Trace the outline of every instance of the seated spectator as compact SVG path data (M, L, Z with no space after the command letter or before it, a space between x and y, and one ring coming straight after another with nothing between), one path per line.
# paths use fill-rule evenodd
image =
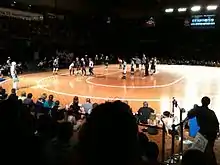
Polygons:
M21 95L18 99L22 101L23 102L27 97L26 92L23 91L21 94Z
M53 100L54 96L53 95L49 95L49 96L48 100L44 102L44 108L46 108L51 109L55 104Z
M45 112L44 108L44 104L46 101L47 96L44 92L40 98L39 97L35 104L35 115L38 119L39 117L39 115L43 115Z
M60 108L60 103L57 99L57 101L55 101L54 105L51 109L49 113L49 114L52 118L53 119L56 121L57 121L58 115L58 111Z
M155 112L154 111L153 109L149 107L147 102L144 102L143 104L143 108L142 106L138 111L137 117L140 123L148 124L148 120L149 120L151 114Z
M3 89L1 85L0 87L0 100L3 100L7 98L6 90L4 88Z
M34 102L32 98L33 97L32 93L28 93L27 97L28 98L24 99L23 103L31 113L31 114L35 116L35 106Z
M28 98L24 99L23 104L31 106L35 105L34 104L34 102L32 98L33 97L32 93L28 93L27 97Z
M158 145L154 142L148 142L147 146L145 151L147 159L147 163L150 165L159 165L158 159L159 153L159 149Z
M104 164L103 160L108 162L108 164L119 164L128 165L137 164L141 163L141 157L138 151L138 140L137 136L138 132L138 127L135 119L128 105L119 101L114 102L109 102L100 105L95 108L86 122L83 126L80 132L79 139L79 148L78 153L80 154L76 156L76 160L80 158L79 162L85 165L94 164Z
M61 165L68 164L71 160L71 158L73 155L74 148L76 144L71 138L73 134L73 131L71 123L63 122L65 123L60 123L58 126L58 130L56 138L53 139L46 147L44 153L46 164L51 165Z
M0 73L0 82L1 82L5 81L5 77L4 79L3 74Z
M143 133L142 132L138 134L138 138L140 150L141 156L142 154L142 159L146 161L147 157L146 159L146 153L145 153L149 140L147 136Z
M8 97L9 100L17 101L18 100L18 96L16 94L16 89L13 88L11 91L11 93Z
M69 117L68 121L71 121L73 117L77 120L81 119L80 108L79 102L79 98L76 96L75 96L72 103L71 102L70 107L68 111L68 117L69 115L68 119Z
M84 109L85 114L90 114L93 107L93 104L92 104L90 99L88 97L86 100L86 103L82 104L82 108Z
M202 152L198 150L187 150L183 155L183 156L182 160L181 165L210 165L212 164L208 164L210 163L206 161L206 155Z

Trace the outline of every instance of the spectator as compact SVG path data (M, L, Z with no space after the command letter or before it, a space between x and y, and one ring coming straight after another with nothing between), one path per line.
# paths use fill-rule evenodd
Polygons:
M13 88L11 91L11 93L8 97L9 100L17 101L18 100L18 96L16 94L16 89Z
M1 85L0 87L0 100L3 100L7 98L6 90L4 88L3 89Z
M4 79L3 73L2 75L0 70L0 82L1 82L5 81L5 77Z
M28 93L26 100L25 98L23 102L25 105L32 106L34 105L34 102L32 98L33 97L32 93Z
M23 91L21 94L21 95L18 99L22 101L23 102L27 97L26 92Z
M86 100L86 103L82 104L83 109L84 109L85 114L90 114L93 107L93 104L92 104L90 99L88 97Z
M145 151L147 159L147 163L150 165L159 165L158 158L159 154L159 150L158 145L154 142L149 142L147 145L147 146Z
M206 158L209 159L210 164L215 165L217 165L217 163L214 151L213 150L216 138L219 131L219 123L214 111L209 109L208 107L210 103L210 98L206 97L203 97L201 101L202 105L201 107L199 106L194 107L194 109L190 110L188 113L188 118L191 119L195 117L196 117L199 128L200 127L199 131L208 141L207 149L206 150L206 154L210 156Z
M56 138L53 139L46 147L44 152L45 154L45 159L48 165L61 165L68 164L71 160L72 155L73 157L74 146L75 148L75 143L71 138L73 134L73 131L71 123L67 123L65 122L58 125L58 130Z
M91 114L82 128L79 137L79 156L79 162L85 165L92 164L103 164L103 160L108 161L108 164L138 164L141 158L138 151L138 141L137 137L138 129L135 119L131 111L129 106L119 101L114 102L108 102L104 104L97 106Z
M147 102L144 102L143 104L143 108L142 106L138 111L137 119L138 117L138 119L141 123L148 124L148 120L149 120L151 114L155 112L154 111L153 109L149 107Z
M204 153L198 150L187 150L183 155L183 156L182 160L181 165L211 165L211 163L207 163L206 156Z
M54 96L53 95L49 95L49 96L48 100L44 102L44 108L51 109L55 104L53 100Z
M45 104L47 96L44 92L41 97L37 99L39 100L36 101L35 108L35 114L38 120L39 116L40 115L41 115L45 113L44 106L44 102Z
M82 119L81 118L80 109L79 100L79 99L76 95L73 99L73 102L72 102L68 111L68 115L69 117L68 121L71 121L73 116L76 120Z

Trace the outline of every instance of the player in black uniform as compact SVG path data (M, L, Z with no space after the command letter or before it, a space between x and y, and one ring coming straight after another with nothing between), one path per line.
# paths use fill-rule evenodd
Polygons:
M131 76L133 76L134 75L134 71L135 63L133 59L131 61Z
M142 65L141 69L142 68L143 71L145 69L146 59L146 58L145 54L143 54L141 63Z
M151 68L150 69L152 74L156 73L156 58L152 58L151 63Z
M107 55L105 58L105 67L107 70L109 62L109 57Z
M53 62L53 74L58 74L59 66L59 59L60 58L56 57Z
M127 65L126 61L124 59L123 62L123 74L122 79L126 79Z
M75 64L77 75L79 74L80 68L81 65L78 57L76 57L76 61Z
M145 76L149 76L149 60L150 59L146 58L146 62L144 68L145 66Z
M97 54L96 53L95 60L95 65L99 64L99 58Z

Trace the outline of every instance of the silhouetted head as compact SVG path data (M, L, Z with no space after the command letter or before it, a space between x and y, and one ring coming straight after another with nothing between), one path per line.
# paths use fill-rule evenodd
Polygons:
M202 152L198 150L187 150L184 154L182 160L181 165L209 165L206 162L206 155Z
M73 134L73 128L72 124L68 122L63 122L65 123L60 123L58 127L58 132L57 136L58 140L65 141L63 142L69 141Z
M96 107L95 107L87 121L81 130L79 138L80 153L83 158L84 163L95 164L103 163L101 160L111 161L111 163L125 163L125 164L129 162L134 161L138 152L137 150L138 144L138 129L135 118L132 113L128 105L119 101L113 102L107 102Z
M209 106L210 102L210 98L206 96L204 97L203 97L201 101L202 105L202 106L207 107Z
M143 103L143 107L148 107L148 103L146 101L144 102Z
M159 150L158 145L154 142L149 142L146 149L146 155L150 161L151 160L156 161L159 155Z
M14 88L11 89L11 94L16 94L16 89Z
M28 93L27 98L31 99L33 97L32 93Z
M21 97L26 97L26 92L23 91L21 94Z

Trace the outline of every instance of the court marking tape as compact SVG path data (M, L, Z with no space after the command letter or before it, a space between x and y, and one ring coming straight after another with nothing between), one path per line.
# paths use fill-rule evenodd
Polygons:
M123 98L113 97L115 98L109 97L103 97L93 96L89 96L77 94L73 94L62 92L51 90L47 88L43 87L45 86L40 85L41 82L48 79L56 77L56 75L54 76L49 76L41 79L37 81L38 85L39 88L48 92L54 93L59 95L63 95L72 97L77 96L81 98L88 98L100 100L112 100L116 98L117 98L116 100L136 102L141 102L145 101L152 102L159 102L162 100L160 99L144 99L128 98ZM67 74L61 74L63 75L67 75L70 73L65 73Z
M161 85L155 85L149 86L151 85L145 86L134 86L118 85L119 86L115 85L110 85L102 84L94 83L88 80L94 79L96 77L90 77L86 79L86 83L91 85L103 87L116 88L120 88L135 89L144 89L157 88L161 88L168 87L174 85L179 82L183 80L186 77L184 76L183 76L178 79L170 83ZM123 81L125 80L120 80ZM134 78L135 80L135 77Z
M48 79L56 77L56 75L54 76L55 75L47 77L41 79L37 81L37 83L40 89L44 90L48 92L54 93L60 95L70 96L72 97L77 96L83 98L88 98L100 100L111 100L114 98L108 97L103 97L93 96L89 96L77 94L73 94L62 92L52 90L44 87L45 86L40 85L41 82ZM144 99L132 98L119 98L121 97L117 98L117 100L126 101L141 102L145 101L152 102L159 102L162 100L160 99L149 99L145 98L147 99L142 98ZM118 72L105 73L107 74L105 74L99 76L103 76L119 73L121 73L121 71L116 71ZM70 73L66 73L64 74L60 74L63 75L67 75ZM125 87L121 86L121 88L126 88L126 85ZM178 81L180 81L179 79ZM175 83L177 83L176 81Z

